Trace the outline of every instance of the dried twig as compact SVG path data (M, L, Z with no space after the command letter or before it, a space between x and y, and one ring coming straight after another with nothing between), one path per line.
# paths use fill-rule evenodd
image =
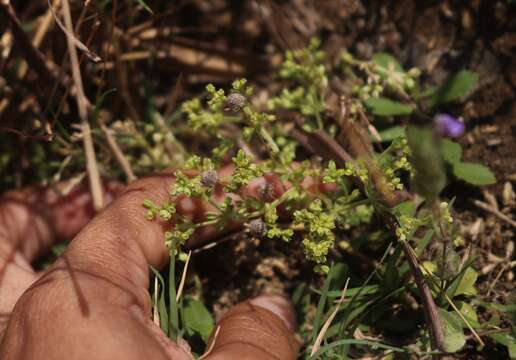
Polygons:
M98 212L103 206L103 194L101 181L95 156L95 151L91 134L91 129L88 120L88 114L89 102L84 93L77 52L74 41L67 35L67 41L73 77L76 88L76 99L81 122L82 136L86 159L86 165L89 179L90 189L93 200L94 207ZM68 0L62 0L62 7L65 25L69 33L73 34L73 26L69 4Z
M474 200L474 205L492 214L511 225L511 226L516 227L516 221L513 220L492 206L479 200Z
M450 305L451 305L454 310L466 325L473 335L477 341L481 346L485 346L485 343L484 343L479 335L470 323L456 306L450 298L445 292L444 294L446 299Z
M41 18L41 21L37 29L32 41L34 47L37 48L40 46L52 23L52 12L50 8ZM24 78L28 69L28 62L22 62L18 70L18 78ZM60 0L54 0L53 6L57 8L60 6Z
M186 279L187 272L190 259L191 257L192 251L191 249L188 253L187 257L183 270L180 282L176 296L176 302L178 302L182 294L184 286Z
M345 297L349 282L350 278L349 277L346 281L344 288L334 310L328 318L322 327L315 341L312 349L310 355L311 358L319 349L322 341L333 320L338 312L343 301Z
M156 326L160 327L160 317L158 307L159 284L157 275L156 277L155 275L154 282L154 295L153 314L153 322Z
M323 143L329 147L332 151L341 161L345 162L349 162L353 163L354 159L344 150L340 144L331 137L323 130L317 130L313 132L314 136Z
M56 81L60 83L58 73L54 65L53 67L42 53L35 47L27 34L23 29L22 25L17 16L16 13L9 0L0 0L0 14L1 14L10 21L11 29L14 37L26 61L36 72L43 80L48 81L52 83Z
M204 359L209 356L212 351L214 347L218 336L222 326L218 325L212 337L213 340L210 341L208 349L205 352L202 356L197 359L200 360Z
M96 63L101 61L101 58L97 54L92 51L78 39L74 35L73 30L73 26L69 27L68 26L64 26L55 12L52 5L50 0L48 0L48 5L51 12L57 24L65 34L67 37L68 42L73 44L79 49L84 52L84 54L94 62ZM65 5L63 3L63 11ZM66 22L66 14L65 16L65 24Z
M8 132L12 133L16 135L22 139L28 139L38 141L50 141L52 140L52 136L51 134L39 135L31 135L15 129L7 127L0 127L0 132Z
M111 130L107 128L104 124L100 124L101 128L106 138L108 144L121 168L126 176L128 183L136 179L136 178L129 162L123 153L115 139L111 134Z

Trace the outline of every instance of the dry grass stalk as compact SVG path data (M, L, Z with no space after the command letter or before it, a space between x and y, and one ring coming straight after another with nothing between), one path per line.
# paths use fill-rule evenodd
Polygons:
M182 294L184 286L186 279L187 272L189 263L191 256L192 252L191 249L188 253L186 261L184 267L180 283L178 287L178 289L176 297L176 302L178 302Z
M319 349L322 341L326 333L335 317L338 312L346 294L350 278L349 277L346 281L344 288L334 310L328 318L322 327L317 337L309 357L312 357Z
M68 0L63 0L62 7L65 25L69 34L66 35L72 71L73 78L76 88L76 99L81 123L82 137L86 160L86 164L89 180L90 189L92 196L95 210L99 211L103 206L103 191L95 155L95 151L91 134L91 129L88 120L88 113L89 103L84 92L76 47L76 44L69 35L73 33L73 26L69 4Z
M123 171L127 179L127 182L130 182L136 179L136 177L129 162L123 153L115 139L111 133L111 130L107 128L104 124L101 124L101 128L106 138L108 145L114 154L116 159Z

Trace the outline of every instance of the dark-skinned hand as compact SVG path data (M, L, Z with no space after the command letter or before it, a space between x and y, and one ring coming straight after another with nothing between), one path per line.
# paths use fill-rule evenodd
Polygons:
M141 206L144 198L159 203L169 200L169 190L174 177L161 175L136 181L125 188L115 184L106 184L105 200L112 201L100 214L94 216L90 196L84 186L78 186L66 196L59 196L54 189L30 189L5 194L0 202L0 360L39 359L153 359L194 359L185 342L173 343L151 320L151 303L149 293L149 265L159 269L167 263L169 254L164 244L164 231L170 224L145 221L145 209ZM264 295L237 305L228 311L218 322L216 336L212 334L204 359L296 359L299 343L294 337L295 319L291 304L280 296ZM56 241L74 237L73 241L51 267L40 274L32 270L31 263ZM181 197L176 203L179 213L193 219L201 219L210 208L209 204ZM187 245L191 247L210 240L218 234L214 228L207 228L197 232ZM281 193L281 186L276 178L268 176L255 180L245 191L253 195L263 183L272 181L274 188ZM219 190L214 196L222 197Z

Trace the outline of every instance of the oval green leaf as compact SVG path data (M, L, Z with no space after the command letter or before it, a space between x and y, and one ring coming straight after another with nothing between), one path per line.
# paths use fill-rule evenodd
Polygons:
M487 185L496 183L496 179L494 175L489 168L483 165L475 163L464 162L461 162L453 164L453 173L456 177L474 185Z
M403 104L402 103L385 98L370 98L363 103L369 111L375 115L380 116L394 116L407 115L412 114L413 110L411 106Z

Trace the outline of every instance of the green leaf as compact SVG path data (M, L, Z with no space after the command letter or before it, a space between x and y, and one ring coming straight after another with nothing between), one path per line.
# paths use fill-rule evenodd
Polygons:
M397 138L405 135L405 127L403 126L393 126L379 132L379 135L383 142L384 141L391 141ZM373 136L371 140L376 141L376 140Z
M430 199L435 199L445 186L446 182L446 177L441 154L433 134L433 130L429 127L422 127L413 125L409 125L406 130L408 143L411 150L411 163L415 171L415 175L413 179L413 183L416 191L423 196Z
M442 155L444 160L452 165L461 162L462 155L462 151L461 146L457 143L449 139L443 139L441 142L441 149Z
M509 355L510 360L516 360L516 338L514 334L508 333L495 333L497 334L492 334L488 336L496 342L507 347Z
M470 267L465 270L465 271L453 295L454 296L462 295L473 296L477 294L477 291L474 285L478 277L478 273Z
M323 359L322 355L332 349L339 346L355 344L353 345L360 345L369 346L373 349L381 349L388 350L392 352L400 352L405 353L409 352L405 349L388 345L381 343L373 341L366 340L348 339L342 339L344 340L339 340L328 344L321 347L310 359ZM331 357L332 359L335 357Z
M430 99L430 105L432 106L448 103L459 99L470 93L478 81L479 76L477 73L470 71L464 70L455 74L442 86L437 89Z
M404 73L404 70L400 63L391 55L387 53L377 53L372 57L373 62L377 64L380 68L386 71L389 71L392 67L395 71L400 73Z
M312 337L312 343L315 343L320 327L322 321L323 321L325 306L326 308L327 297L332 279L333 272L330 269L325 280L321 293L322 293L317 305L315 316L312 323L313 324Z
M487 185L496 183L496 179L494 175L489 168L480 164L475 163L463 162L453 164L453 173L456 177L474 185Z
M214 322L213 318L202 302L194 299L187 299L183 310L184 324L186 329L189 334L197 334L206 342L207 342L214 326Z
M514 317L516 318L516 304L512 304L506 305L493 302L490 301L488 302L477 299L476 298L475 302L489 309L492 309L501 312L509 314Z
M380 116L393 116L406 115L411 114L413 110L411 106L407 105L385 98L370 98L364 102L365 105L368 110L375 115Z
M460 302L458 308L461 313L473 328L480 328L481 326L478 320L478 317L474 307L468 303L466 302ZM466 327L466 324L463 324L463 327Z
M142 0L136 0L143 8L151 14L154 14L151 8Z
M454 312L449 312L442 309L438 309L438 313L440 317L443 326L444 338L444 350L451 353L459 351L465 344L466 340L462 327L462 322L459 316Z

